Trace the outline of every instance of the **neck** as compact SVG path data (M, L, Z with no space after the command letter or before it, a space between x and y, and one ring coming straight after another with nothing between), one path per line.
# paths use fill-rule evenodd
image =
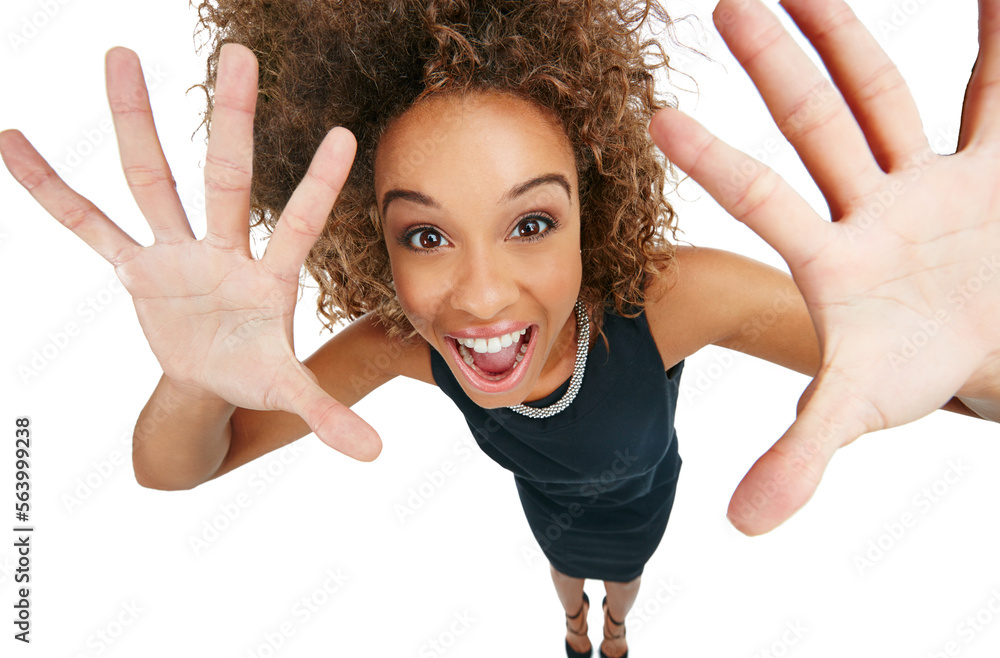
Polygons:
M575 362L577 349L576 334L576 319L575 314L571 313L560 331L531 393L525 398L525 402L532 402L542 399L551 394L566 382L572 375ZM591 339L588 345L588 352L594 343L594 331L591 332ZM590 325L592 330L594 326L592 321Z

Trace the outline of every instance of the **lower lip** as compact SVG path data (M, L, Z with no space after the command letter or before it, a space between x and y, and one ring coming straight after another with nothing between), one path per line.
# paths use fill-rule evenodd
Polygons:
M466 378L480 391L493 394L507 392L517 387L524 378L528 363L532 357L537 342L536 338L538 333L536 324L531 326L529 343L521 361L509 371L507 376L499 380L486 379L466 363L458 351L456 341L450 337L446 339L453 357Z

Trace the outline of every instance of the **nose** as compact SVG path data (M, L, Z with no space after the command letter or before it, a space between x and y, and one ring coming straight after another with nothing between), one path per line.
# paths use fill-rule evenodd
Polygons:
M452 286L452 306L478 318L486 320L493 318L518 300L520 292L517 278L521 273L500 254L494 253L489 254L476 250L463 255L461 265L456 269L455 280Z

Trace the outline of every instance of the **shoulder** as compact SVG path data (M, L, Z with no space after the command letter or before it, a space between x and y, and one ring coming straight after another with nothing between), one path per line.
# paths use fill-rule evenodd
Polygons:
M667 368L708 345L717 345L746 352L805 373L818 365L818 344L803 300L790 276L783 271L739 254L705 247L678 246L671 266L646 288L646 316L655 342Z

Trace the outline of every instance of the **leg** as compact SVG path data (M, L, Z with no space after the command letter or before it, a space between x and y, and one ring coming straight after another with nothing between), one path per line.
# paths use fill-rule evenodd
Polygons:
M550 564L552 578L560 601L568 617L574 617L574 619L567 619L567 643L577 652L588 652L591 648L591 643L586 636L587 628L586 618L589 607L584 603L583 596L584 579L571 577L558 571L555 567Z
M601 650L608 656L612 658L623 656L627 650L625 635L624 621L627 614L636 600L639 589L641 577L628 582L604 581L607 594L607 606L605 610L604 633L605 639L602 643ZM610 620L623 623L619 626Z

